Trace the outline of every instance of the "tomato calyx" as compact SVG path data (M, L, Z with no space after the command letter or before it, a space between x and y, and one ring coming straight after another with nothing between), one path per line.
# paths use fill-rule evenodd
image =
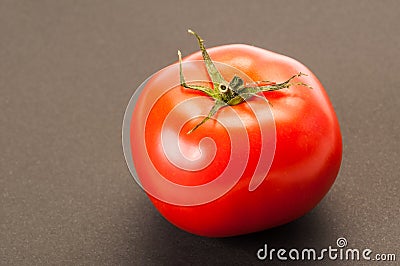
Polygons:
M216 114L218 110L226 106L232 106L240 104L253 97L258 97L266 99L264 96L259 95L259 93L284 89L294 85L299 85L311 88L310 86L302 82L291 82L294 78L307 75L301 72L294 75L284 82L278 83L271 81L257 81L250 84L246 84L241 77L235 75L230 82L226 81L214 64L209 55L204 45L204 40L195 32L189 29L188 32L196 37L197 39L208 74L211 79L214 88L193 84L189 85L185 80L182 67L182 56L180 51L178 51L180 78L180 85L185 88L200 91L204 93L215 100L215 102L208 114L204 119L189 131L186 134L190 134Z

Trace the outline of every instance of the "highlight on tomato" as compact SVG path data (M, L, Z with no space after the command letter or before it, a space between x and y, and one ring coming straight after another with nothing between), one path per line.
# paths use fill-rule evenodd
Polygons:
M325 90L315 75L305 66L296 60L283 55L245 44L232 44L206 49L202 38L195 32L188 30L197 40L200 50L182 59L180 50L177 62L157 72L140 85L129 102L123 122L123 148L128 167L134 178L146 193L155 207L169 222L190 233L211 237L223 237L244 234L263 230L290 222L304 215L317 205L333 185L340 167L342 154L342 140L337 117Z

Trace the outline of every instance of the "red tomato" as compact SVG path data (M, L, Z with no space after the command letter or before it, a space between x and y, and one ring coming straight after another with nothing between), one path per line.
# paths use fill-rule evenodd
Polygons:
M258 97L253 97L242 103L218 110L215 116L190 134L185 134L207 115L215 101L203 93L180 86L178 64L165 68L154 75L146 84L134 109L130 126L131 151L137 175L155 207L169 221L178 227L194 234L212 237L221 237L237 235L258 231L284 224L302 216L316 206L328 191L334 182L341 164L342 146L340 129L334 110L322 85L309 69L294 59L249 45L235 44L207 49L212 60L223 63L241 71L254 81L271 80L275 82L281 82L300 72L309 74L295 79L310 85L312 89L299 85L294 85L289 88L261 93L268 99L270 106ZM276 133L274 151L270 167L256 189L250 190L249 185L259 163L262 150L261 128L267 130L273 127ZM230 166L228 178L215 186L217 190L223 187L229 187L228 191L222 195L215 194L214 200L208 200L215 191L207 190L210 195L202 195L201 185L207 184L223 173ZM197 74L211 83L203 63L184 64L183 72ZM184 187L199 187L195 190L171 192L166 180ZM254 114L267 106L273 116L257 120ZM230 137L244 133L248 134L247 140L233 145ZM200 51L185 58L183 62L203 59ZM234 74L222 67L220 71L225 80L230 80ZM179 110L175 108L185 101L190 101ZM177 140L179 144L165 142L164 137L168 140ZM173 203L183 199L187 199L187 204ZM233 116L238 117L243 124L239 125ZM157 175L162 176L165 180L159 182ZM164 200L161 195L168 195L169 200ZM165 149L172 149L167 157ZM190 165L191 158L197 159ZM264 149L274 147L264 145ZM188 162L179 163L186 158ZM191 101L200 97L199 101ZM225 121L223 126L220 121Z

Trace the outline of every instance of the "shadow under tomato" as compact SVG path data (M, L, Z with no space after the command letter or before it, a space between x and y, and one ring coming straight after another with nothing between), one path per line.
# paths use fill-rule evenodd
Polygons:
M262 244L267 243L271 246L279 247L294 246L302 246L306 243L313 242L326 234L327 230L326 229L328 221L327 218L320 214L319 210L316 209L292 222L273 228L262 231L244 235L222 238L218 239L223 243L230 246L248 247L262 242Z
M317 208L304 216L290 223L271 229L255 233L233 237L219 238L210 238L197 236L183 231L177 228L164 219L154 208L147 211L150 215L146 218L143 218L140 223L140 240L137 236L127 240L127 245L135 247L131 255L131 259L139 263L170 265L250 265L265 262L257 259L257 251L266 244L270 247L276 249L283 248L288 249L295 248L314 247L318 249L323 247L337 236L329 236L328 231L330 231L328 213L323 211L323 204L320 204ZM275 261L268 261L268 265L282 262L275 259ZM145 205L150 208L151 203L147 202Z
M304 216L292 222L273 228L259 232L245 235L217 239L225 249L233 249L237 253L242 254L242 259L247 258L247 262L253 264L261 261L257 259L257 251L262 248L267 244L269 249L273 249L277 250L281 248L288 250L294 248L301 249L307 247L312 247L319 249L326 246L330 239L335 239L336 236L329 236L329 218L325 215L321 209L317 208ZM268 265L273 265L274 261L268 261ZM275 263L282 263L282 261L275 261Z

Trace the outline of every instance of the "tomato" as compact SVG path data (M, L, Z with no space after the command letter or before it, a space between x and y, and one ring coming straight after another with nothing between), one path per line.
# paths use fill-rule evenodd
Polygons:
M259 97L250 97L243 102L230 106L223 106L207 121L191 132L209 112L217 100L206 95L203 91L188 89L181 85L178 62L154 74L145 84L132 111L129 128L130 152L138 180L159 212L170 222L180 228L194 234L211 237L223 237L255 232L287 223L302 216L316 206L326 194L334 182L340 168L342 153L341 133L336 115L325 90L314 74L305 66L292 58L259 48L242 44L231 44L207 49L209 55L225 80L231 80L235 74L241 77L246 84L271 85L286 81L295 74L301 72L308 76L295 76L292 86L277 90L263 91L257 94L266 98L268 102ZM203 59L204 54L197 52L183 59L183 73L192 80L200 80L203 87L215 87Z

